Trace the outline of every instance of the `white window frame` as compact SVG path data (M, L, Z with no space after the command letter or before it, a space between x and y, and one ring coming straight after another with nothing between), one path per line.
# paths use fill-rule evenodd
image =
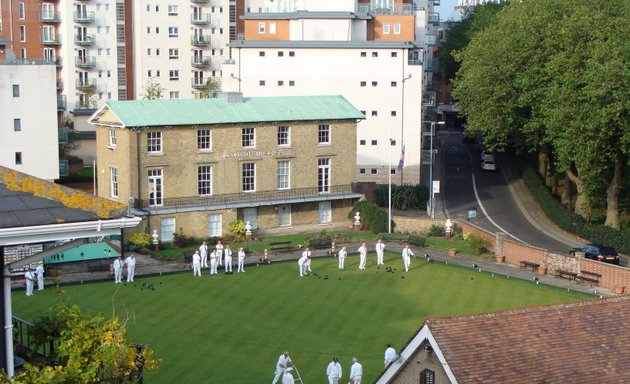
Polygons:
M330 145L331 143L331 129L330 124L320 124L318 128L318 144L321 145Z
M179 14L179 10L178 5L168 5L168 16L178 16Z
M285 190L290 189L290 160L279 160L277 163L277 186L278 190Z
M245 148L255 148L256 143L255 138L255 128L251 127L244 127L246 128L242 128L242 147Z
M197 149L200 151L204 151L208 152L212 151L212 129L208 128L197 129Z
M280 146L290 146L291 144L290 127L288 126L278 126L277 145Z
M276 23L274 22L270 22L269 25L269 34L276 34Z
M20 25L19 28L19 35L20 42L26 42L26 26L24 25Z
M148 131L147 134L147 152L150 154L161 154L163 148L162 136L162 132L158 131Z
M394 34L398 35L401 34L401 24L399 23L394 23Z
M25 18L25 4L24 2L20 2L19 4L18 2L18 17L20 20L24 20Z
M117 168L113 167L110 167L110 197L113 198L118 198L118 193L119 187L118 183Z
M207 229L207 233L208 237L222 237L222 214L209 214L208 217Z
M160 167L159 169L149 169L147 175L148 173L148 186L149 206L155 207L156 206L163 206L164 200L164 194L163 171Z
M212 166L208 165L202 165L197 168L198 194L200 196L212 196Z
M180 97L180 92L178 91L170 91L169 94L169 98L172 99L179 99Z
M287 204L283 205L279 205L278 207L277 216L277 222L279 227L286 227L291 226L291 205Z
M318 193L329 193L331 186L331 162L329 158L319 158L318 161Z
M256 192L256 163L250 162L244 162L241 167L242 171L241 180L242 178L242 192Z
M117 146L117 133L116 129L112 128L111 127L108 131L109 135L109 147L112 148L116 148Z
M174 241L174 237L176 230L176 217L167 217L163 218L160 218L160 242L170 242Z
M384 23L383 26L383 34L385 35L389 35L390 33L390 24L388 23Z
M169 59L179 59L179 49L177 48L169 48Z
M258 25L258 34L265 34L265 23L263 22L259 22Z
M179 80L179 70L169 70L169 80L174 80L172 81Z
M319 203L318 211L319 223L322 224L328 224L332 222L332 206L331 201L322 201L320 202Z
M179 36L179 28L177 27L168 27L168 37L171 38L178 38Z

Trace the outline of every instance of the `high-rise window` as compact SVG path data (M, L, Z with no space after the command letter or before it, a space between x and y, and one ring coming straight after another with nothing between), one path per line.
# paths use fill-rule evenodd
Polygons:
M14 131L17 132L21 131L21 119L19 118L14 118Z
M277 189L290 189L290 162L286 160L282 160L277 162Z
M212 195L212 166L198 166L198 194L201 196Z
M242 179L243 185L242 192L250 192L255 191L255 163L242 163Z
M13 97L20 97L20 86L17 84L13 84L12 87Z
M22 163L22 152L15 152L15 164L17 165L21 165Z

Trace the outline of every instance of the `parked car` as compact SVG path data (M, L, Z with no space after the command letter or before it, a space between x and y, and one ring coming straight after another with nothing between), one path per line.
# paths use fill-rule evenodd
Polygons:
M575 256L575 252L584 252L586 258L601 261L618 265L620 260L619 256L617 252L614 248L600 245L596 244L587 244L581 247L571 249L569 252L570 255Z
M494 159L484 159L486 160L482 160L481 165L482 170L489 171L495 171L496 169L496 165Z
M494 161L495 160L493 152L483 151L481 153L481 159L482 161L486 160L490 160Z

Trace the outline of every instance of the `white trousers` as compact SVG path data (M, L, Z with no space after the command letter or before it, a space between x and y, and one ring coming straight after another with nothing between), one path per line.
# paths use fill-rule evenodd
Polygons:
M384 251L377 251L377 265L381 265L384 264Z
M339 257L339 263L338 261L339 265L338 268L340 269L344 269L344 265L345 259L344 257Z
M240 258L239 256L238 261L237 268L237 272L244 272L244 258Z
M207 261L208 257L207 254L205 255L201 255L201 264L199 264L203 267L208 267Z
M403 261L405 272L408 272L410 265L410 256L403 256Z
M127 282L133 282L134 280L135 270L135 266L131 267L128 267L127 270Z
M365 269L366 263L366 254L360 254L360 260L359 269Z
M225 267L225 271L228 272L232 272L232 257L230 257L226 256L224 260Z
M44 288L44 280L43 276L39 276L38 274L37 278L38 290L43 290Z
M196 276L201 276L201 264L197 262L193 262L193 275Z
M217 269L217 262L216 258L211 258L210 263L210 274L218 274Z
M219 267L220 266L224 265L222 263L223 256L222 258L223 252L222 250L217 250L216 253Z
M114 275L115 283L121 283L122 281L122 269L115 269L114 271Z

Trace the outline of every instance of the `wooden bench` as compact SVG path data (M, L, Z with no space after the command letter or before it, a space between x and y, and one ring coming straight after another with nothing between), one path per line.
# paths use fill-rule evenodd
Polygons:
M575 277L575 279L578 283L582 283L583 282L590 285L591 286L598 286L599 284L599 280L602 276L601 274L589 271L581 270L579 275Z
M269 243L269 246L272 253L275 254L278 252L289 252L293 250L293 246L292 246L290 241L284 241L280 242L273 242Z
M187 252L182 252L182 259L184 263L190 263L192 264L193 253Z
M384 241L383 242L397 241L401 243L405 242L408 240L408 236L400 234L394 233L379 233L377 237Z
M411 235L412 236L409 236L407 242L411 245L422 247L424 247L426 242L426 238L419 236Z
M311 238L313 239L309 239L308 244L309 242L309 248L314 249L327 249L331 248L332 244L332 240L329 238Z
M534 272L539 270L540 264L538 263L531 262L524 260L522 260L518 263L520 263L520 268L523 268L530 269Z
M97 272L110 271L110 265L109 261L102 260L102 261L89 262L87 265L88 272Z
M555 270L555 276L560 278L564 278L570 280L575 280L578 274L577 273L559 269Z

